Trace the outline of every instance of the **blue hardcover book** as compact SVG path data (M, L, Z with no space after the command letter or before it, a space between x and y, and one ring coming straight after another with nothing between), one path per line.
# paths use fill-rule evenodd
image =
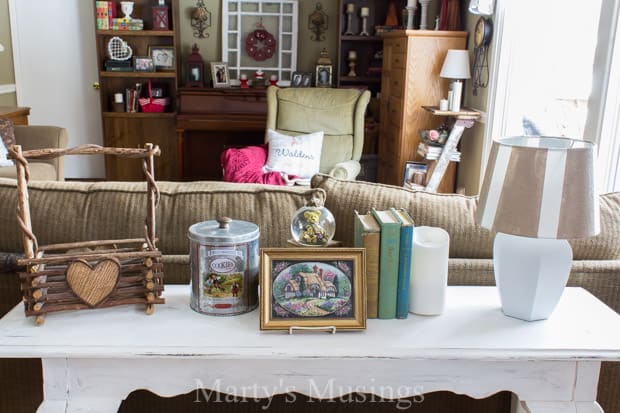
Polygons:
M396 306L398 276L400 233L400 222L390 210L383 210L379 211L372 207L371 213L375 218L381 228L380 244L379 275L379 287L378 318L383 319L392 319L396 317Z
M409 293L410 280L412 264L412 252L414 227L414 221L405 209L396 209L392 208L390 209L401 223L400 240L399 263L397 289L397 296L396 319L404 319L408 317Z

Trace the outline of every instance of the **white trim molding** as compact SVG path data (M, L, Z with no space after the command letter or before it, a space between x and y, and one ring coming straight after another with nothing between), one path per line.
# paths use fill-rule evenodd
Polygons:
M16 85L14 84L0 84L0 95L14 93L16 93Z

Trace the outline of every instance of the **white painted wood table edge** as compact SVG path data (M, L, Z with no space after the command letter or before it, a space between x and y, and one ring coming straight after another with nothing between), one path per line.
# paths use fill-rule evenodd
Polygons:
M52 314L43 327L35 327L19 305L0 321L0 357L39 357L43 359L45 400L39 408L39 412L114 412L131 391L142 388L163 396L187 393L202 387L242 396L254 391L265 397L294 390L315 398L330 398L357 391L361 391L389 398L407 397L439 390L447 390L480 398L508 389L519 397L518 407L533 412L601 412L595 401L600 362L620 360L620 316L581 288L567 288L556 311L548 320L531 323L506 317L501 312L495 287L449 287L446 312L440 317L411 316L406 320L369 320L367 331L311 334L289 336L284 332L259 333L257 311L240 316L222 318L202 315L189 310L189 286L166 286L167 304L158 307L152 316L145 316L138 308L121 307L83 312Z

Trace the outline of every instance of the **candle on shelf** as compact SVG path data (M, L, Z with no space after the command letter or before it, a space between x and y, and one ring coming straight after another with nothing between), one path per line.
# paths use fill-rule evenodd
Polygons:
M347 6L347 10L346 8L347 13L354 13L355 8L355 4L353 3L348 3Z
M410 281L409 304L409 312L424 315L438 315L444 311L448 272L449 242L449 234L441 228L423 226L415 228L412 251L412 268Z
M369 8L367 7L362 7L360 11L360 16L363 17L368 17L369 15Z
M117 103L123 103L123 94L121 93L115 93L114 96L114 102Z
M448 99L440 99L439 109L442 111L448 111L449 109L449 103Z
M356 59L357 57L356 51L354 50L350 50L348 53L348 58L351 59Z
M415 8L416 6L417 1L415 0L408 0L407 5L408 9L410 7Z
M193 81L198 81L199 79L199 68L195 67L191 69L191 77Z

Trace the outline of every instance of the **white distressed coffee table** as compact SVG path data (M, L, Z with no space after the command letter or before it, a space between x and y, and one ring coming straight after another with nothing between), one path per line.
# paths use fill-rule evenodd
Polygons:
M204 388L247 397L263 397L295 391L316 398L333 398L353 392L369 393L389 398L408 397L441 390L482 398L504 390L512 391L517 397L516 411L536 413L565 412L603 412L595 401L601 361L620 361L620 316L582 288L567 288L556 310L547 321L528 322L503 316L495 287L449 287L446 312L436 317L411 316L406 320L370 320L365 332L305 333L290 336L283 332L259 333L258 311L234 317L215 317L198 314L189 309L189 286L166 286L166 304L158 307L153 315L147 317L141 307L119 307L89 311L51 314L43 326L38 327L24 317L21 303L0 321L0 358L42 358L44 379L44 400L38 412L116 412L122 400L134 389L146 389L163 396L182 394Z

